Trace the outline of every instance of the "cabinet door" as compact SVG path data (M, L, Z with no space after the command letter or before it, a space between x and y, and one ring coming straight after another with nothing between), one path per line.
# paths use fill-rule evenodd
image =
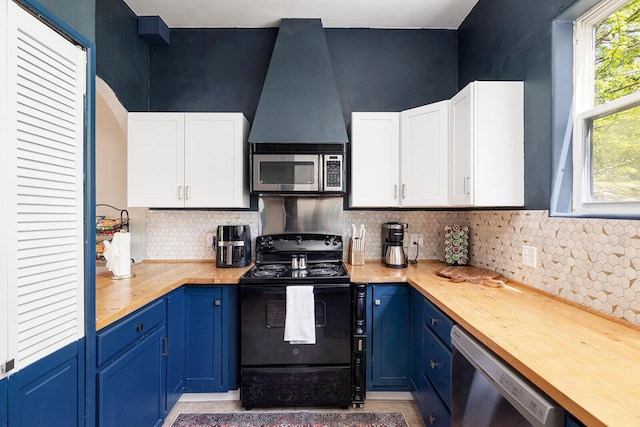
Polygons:
M220 391L224 389L223 377L227 375L223 366L222 356L223 352L223 319L222 315L223 297L223 287L188 287L186 297L186 323L188 327L186 333L185 387L191 391Z
M400 166L401 176L400 205L406 207L443 206L448 205L448 116L449 100L436 103L404 111L400 115L401 130L400 135Z
M352 113L351 134L351 180L350 207L384 207L399 206L399 113Z
M128 207L184 207L185 188L184 183L184 113L128 113L128 156L127 160L128 168Z
M8 427L8 383L7 379L2 379L0 382L0 427Z
M185 207L249 207L249 199L247 169L248 156L246 139L248 123L242 114L234 113L186 113L185 118Z
M165 408L164 409L167 414L177 402L181 394L184 380L185 342L185 330L186 326L185 317L185 290L181 287L166 297L167 307L167 332L166 336L167 342L167 350L166 354L167 366L167 391Z
M524 139L523 82L514 82L479 81L474 83L474 113L473 163L474 177L472 181L473 187L473 205L478 206L522 206L524 202Z
M410 376L411 372L410 357L411 348L410 335L410 288L406 285L385 285L373 285L373 341L371 386L376 387L383 387L396 390L408 390L410 386Z
M115 426L154 426L164 417L165 375L163 354L165 328L163 326L104 369L98 373L98 427Z
M472 114L473 102L473 95L472 86L468 85L452 98L450 102L449 154L449 203L453 206L467 206L472 205L473 201L471 188L473 184L472 180L473 172L472 163L473 149L472 140L474 123Z

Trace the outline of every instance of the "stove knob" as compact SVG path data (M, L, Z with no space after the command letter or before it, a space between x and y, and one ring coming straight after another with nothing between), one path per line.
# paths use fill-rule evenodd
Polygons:
M331 240L332 240L331 236L326 236L325 238L325 242L324 242L326 246L329 246L331 244Z
M296 243L297 245L301 245L302 243L302 238L301 236L297 236L296 239Z
M274 244L274 242L272 238L270 237L268 237L266 244L267 247L269 248L273 248Z

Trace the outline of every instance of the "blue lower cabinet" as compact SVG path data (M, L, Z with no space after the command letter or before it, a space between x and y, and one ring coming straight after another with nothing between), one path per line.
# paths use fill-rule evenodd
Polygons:
M368 295L372 315L368 315L367 319L372 319L369 338L372 342L366 347L372 349L371 353L368 357L371 374L369 378L367 390L410 390L411 384L411 320L410 287L405 284L377 284L371 286Z
M2 379L0 382L0 427L8 427L8 383L7 379Z
M411 291L411 379L411 392L418 408L422 411L422 408L424 388L423 384L426 380L424 376L424 360L423 329L423 310L422 295L416 289L412 288Z
M412 393L416 403L420 410L426 425L450 425L451 377L451 357L449 332L453 324L452 320L429 301L419 292L413 289L411 295L412 318L411 322L412 340Z
M186 341L185 372L185 391L192 392L225 392L232 388L237 388L238 379L237 356L237 319L238 313L237 286L225 285L227 286L191 286L186 288Z
M166 298L167 322L167 347L166 360L167 392L164 410L166 415L177 402L180 397L184 383L185 339L185 291L182 287L169 294Z
M84 339L66 346L60 350L29 365L2 381L0 396L3 402L0 406L0 425L39 427L37 426L80 426L84 425L84 356Z
M425 425L439 427L449 427L451 424L451 418L449 410L443 403L438 394L429 381L425 379L422 392L423 403L421 411Z
M165 365L163 355L166 349L165 336L165 328L161 327L152 333L98 373L98 427L135 426L152 426L161 425L164 417L166 388L165 384Z

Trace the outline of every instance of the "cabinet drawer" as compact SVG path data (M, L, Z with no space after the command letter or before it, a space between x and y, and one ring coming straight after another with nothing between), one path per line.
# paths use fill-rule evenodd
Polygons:
M427 427L450 427L451 423L451 418L449 410L445 406L434 389L428 381L425 381L423 395L423 404L421 412L423 417L424 422Z
M424 297L423 312L424 322L445 344L451 350L451 340L450 335L453 325L453 321L428 300Z
M451 406L451 364L452 358L451 353L433 333L427 328L425 328L424 335L424 371L427 377L449 409Z
M164 298L149 305L130 315L121 321L98 332L97 337L97 362L99 366L121 353L139 340L155 330L160 325L165 321L165 309Z

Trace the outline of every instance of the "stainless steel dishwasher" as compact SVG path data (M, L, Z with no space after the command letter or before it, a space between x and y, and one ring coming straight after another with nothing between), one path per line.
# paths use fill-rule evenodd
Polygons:
M451 427L515 427L526 426L555 427L564 426L564 409L473 337L458 326L454 326L451 332L453 350L452 361L452 380Z

